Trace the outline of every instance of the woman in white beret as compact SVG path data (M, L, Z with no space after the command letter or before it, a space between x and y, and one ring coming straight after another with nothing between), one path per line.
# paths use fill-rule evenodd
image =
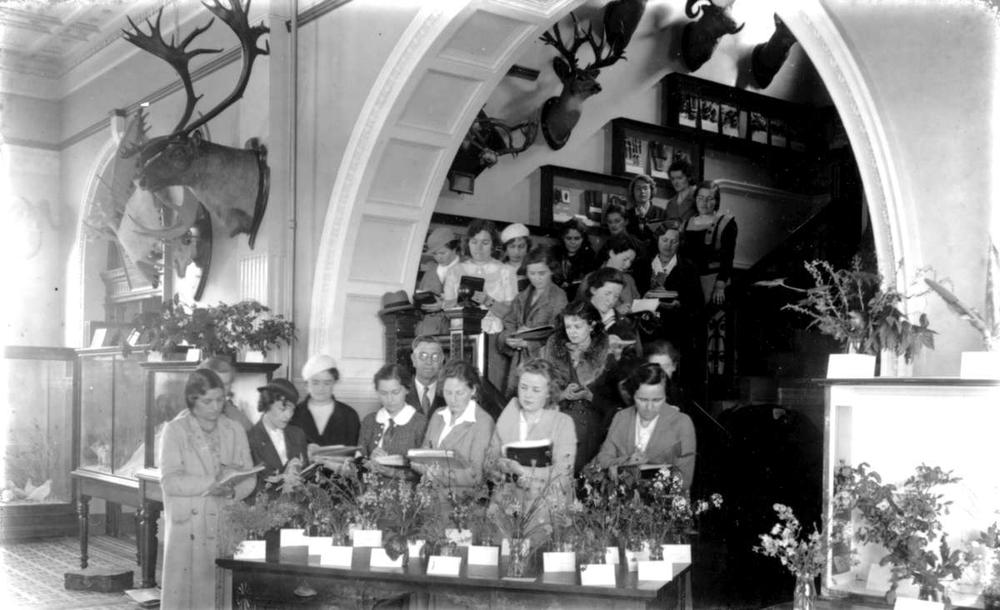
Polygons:
M316 446L343 445L352 446L357 444L359 436L360 422L357 412L350 406L335 399L334 388L340 377L335 360L328 355L323 354L310 357L302 368L302 375L306 382L308 393L305 399L297 405L290 424L298 427L305 432L310 455Z

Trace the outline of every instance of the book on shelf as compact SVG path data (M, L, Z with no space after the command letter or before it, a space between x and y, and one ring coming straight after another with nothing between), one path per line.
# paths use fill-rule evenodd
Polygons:
M412 463L423 464L427 466L438 466L444 470L453 469L461 469L468 468L469 464L460 456L456 455L453 450L443 449L411 449L406 453L406 458Z
M359 446L336 444L337 445L321 446L317 447L310 452L310 458L321 457L353 457L360 448Z
M426 305L434 305L436 302L439 295L430 291L422 291L418 290L413 293L412 299L414 306L419 307Z
M527 340L542 340L546 339L555 331L555 327L551 324L521 328L511 334L512 337Z
M523 466L530 467L547 467L552 465L552 456L553 444L550 439L517 441L504 444L501 449L503 454L506 458L514 460Z

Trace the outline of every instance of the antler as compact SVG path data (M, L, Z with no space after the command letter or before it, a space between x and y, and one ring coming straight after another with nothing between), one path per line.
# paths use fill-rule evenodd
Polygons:
M570 15L573 21L574 35L574 42L571 48L566 47L561 35L561 30L558 22L554 24L551 33L547 30L540 38L541 41L554 47L562 55L573 70L578 68L576 53L587 39L581 36L582 33L575 15L571 11Z
M472 144L481 150L490 150L497 156L508 154L515 156L530 147L536 139L539 125L538 118L510 126L500 120L483 115L475 121L470 132ZM501 149L493 148L489 139L491 135L497 137L503 141L505 146ZM515 135L518 131L524 139L520 145L515 144Z
M208 112L178 133L185 136L205 124L242 97L248 83L253 64L258 55L269 55L269 42L265 41L265 46L262 50L256 45L259 37L269 32L269 28L262 24L250 26L247 15L249 11L251 0L247 0L245 8L239 0L230 0L231 8L227 9L217 0L212 0L213 4L203 3L205 7L228 25L240 41L243 61L242 69L236 87L228 96Z
M154 24L147 18L146 22L150 30L148 34L144 32L128 17L128 22L133 31L122 30L123 37L132 44L164 60L172 66L179 75L185 88L187 100L183 115L172 131L175 133L182 129L189 120L200 97L195 95L188 65L190 60L197 55L207 53L218 53L222 49L195 49L191 51L186 50L187 45L195 38L207 30L215 22L213 17L204 27L196 28L178 44L175 44L175 38L172 34L169 45L162 37L160 24L163 8L162 6L157 13ZM134 150L129 154L135 154Z
M624 48L617 51L607 46L607 56L601 56L605 49L605 36L598 36L594 34L592 25L589 21L585 32L582 28L573 13L570 13L573 21L574 39L573 45L567 49L561 35L561 30L557 22L553 27L551 33L547 31L540 38L544 43L553 46L566 60L572 72L579 72L598 71L615 63L624 57ZM579 49L585 42L589 45L595 59L581 70L578 65L576 54Z

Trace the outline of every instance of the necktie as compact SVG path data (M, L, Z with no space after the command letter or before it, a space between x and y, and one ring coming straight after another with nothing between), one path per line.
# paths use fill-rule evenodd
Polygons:
M421 400L421 406L422 410L426 415L429 411L430 407L429 388L425 386L423 392Z

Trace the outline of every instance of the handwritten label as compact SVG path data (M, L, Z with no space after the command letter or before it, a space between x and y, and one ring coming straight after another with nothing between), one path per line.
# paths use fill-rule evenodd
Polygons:
M369 568L403 568L403 556L402 554L395 560L390 559L384 548L378 547L373 547L371 550Z
M495 546L485 546L471 545L468 549L468 565L478 565L497 566L499 563L499 548Z
M580 566L580 578L582 586L592 586L615 587L616 583L615 570L616 566L613 564L584 564Z
M576 558L574 552L545 552L543 555L543 568L545 572L576 572Z
M894 610L943 610L945 606L943 602L939 602L927 601L909 598L898 597L894 606Z
M471 530L466 529L446 528L445 532L446 540L460 546L470 546L473 541L473 535Z
M324 566L350 569L352 567L353 553L353 547L347 546L331 546L322 549L320 556L320 565Z
M615 565L619 564L620 556L618 547L606 547L605 558L605 563Z
M308 542L306 538L304 529L286 529L284 528L280 530L280 547L301 546L307 546Z
M381 530L368 530L356 529L350 531L353 547L381 547L382 543L382 534Z
M266 557L266 542L262 540L246 540L241 542L238 548L234 554L234 559L243 560L264 560Z
M427 572L428 575L444 576L459 577L461 568L461 556L430 556L428 561Z
M676 564L688 564L692 563L691 548L690 544L665 544L661 546L663 554L663 560Z
M659 560L661 561L638 561L638 571L637 580L642 581L646 581L669 582L673 577L673 571L671 562Z

